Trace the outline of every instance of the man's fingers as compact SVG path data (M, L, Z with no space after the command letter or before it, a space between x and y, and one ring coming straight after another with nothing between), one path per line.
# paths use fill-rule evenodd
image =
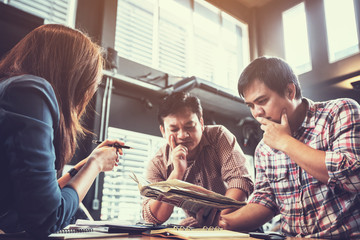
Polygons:
M256 117L256 119L260 124L265 125L269 123L270 121L271 123L271 121L263 117Z
M219 223L219 227L223 228L224 229L228 229L228 224L226 220L222 217L220 217Z
M172 150L173 149L176 147L175 137L172 135L170 135L170 144L169 144Z
M204 213L204 208L201 208L196 214L196 218L198 221L203 219L204 215L203 217Z
M218 219L220 212L215 208L213 208L208 215L206 219L205 226L213 226L216 218L217 219Z
M288 125L288 120L286 110L283 110L281 118L281 125Z
M212 226L217 223L219 217L219 213L220 213L216 208L210 209L207 213L205 217L205 209L203 208L199 210L196 215L197 221L203 226ZM216 219L216 223L215 221Z

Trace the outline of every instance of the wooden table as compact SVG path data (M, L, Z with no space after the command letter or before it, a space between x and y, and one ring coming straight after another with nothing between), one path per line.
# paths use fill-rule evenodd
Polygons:
M158 240L173 239L177 239L175 238L155 237L148 236L142 235L131 235L127 236L117 237L95 238L80 238L83 240ZM306 238L301 238L289 237L285 239L288 240L300 240L304 239L309 240L320 240L322 239ZM5 238L0 236L0 239L23 240L31 240L28 238L15 238L13 237L9 238ZM256 238L242 238L230 239L226 238L226 240L256 240ZM223 238L221 239L222 238L217 239L213 238L210 240L224 240Z
M177 238L172 238L158 237L154 237L142 235L131 235L127 236L121 237L101 238L90 238L85 240L116 240L114 239L121 240L156 240L175 239L179 239ZM303 239L310 240L320 240L322 239L306 238L301 238L289 237L285 239L288 240L299 240ZM226 240L258 240L260 239L252 238L233 238L235 239L226 238ZM218 239L213 238L210 240L224 240L224 238L220 238Z
M158 240L171 239L175 239L173 238L154 237L147 236L135 235L134 236L130 235L131 236L112 238L105 238L101 240L111 240L115 239L124 240ZM310 240L320 240L322 239L306 238L301 238L289 237L285 239L288 240L299 240L303 239ZM256 238L240 238L232 239L226 238L226 240L260 240ZM210 240L224 240L224 238L218 239L213 238ZM91 240L95 240L93 239L88 239ZM99 239L98 237L97 239Z

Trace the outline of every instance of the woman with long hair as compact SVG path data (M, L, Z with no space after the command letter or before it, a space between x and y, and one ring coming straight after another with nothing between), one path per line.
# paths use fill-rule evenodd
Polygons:
M85 134L86 130L81 126L81 118L87 105L96 91L102 77L103 60L101 48L82 32L62 25L49 24L38 27L22 39L0 62L0 222L0 229L4 232L12 232L25 231L33 236L42 237L57 231L69 224L79 205L96 177L100 172L112 170L117 163L117 154L122 154L122 150L111 146L124 143L116 140L107 140L94 149L90 155L76 166L75 175L73 170L71 179L59 184L56 177L57 173L73 158L77 145L77 139Z

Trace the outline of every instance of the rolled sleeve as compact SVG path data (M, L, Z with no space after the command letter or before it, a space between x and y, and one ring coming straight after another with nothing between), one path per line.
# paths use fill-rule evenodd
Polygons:
M246 166L246 158L243 152L238 144L234 135L228 130L222 126L219 131L220 135L217 139L217 144L216 144L219 148L219 159L221 163L221 170L224 182L227 184L227 188L236 188L241 190L245 192L249 196L253 191L254 187L248 170Z
M329 176L330 178L328 182L329 186L333 187L337 186L349 192L358 193L360 192L360 133L360 113L359 106L355 101L347 100L336 106L330 116L333 118L333 123L329 131L331 146L331 150L326 152L325 162L327 167Z
M163 222L157 219L152 213L150 207L150 203L151 199L147 198L143 200L142 211L142 216L145 222L155 224L162 224Z

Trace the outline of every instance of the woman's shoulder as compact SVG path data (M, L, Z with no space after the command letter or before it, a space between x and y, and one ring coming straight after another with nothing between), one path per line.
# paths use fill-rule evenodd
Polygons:
M21 76L16 76L0 81L0 99L1 101L0 108L4 108L5 110L34 117L36 117L31 114L35 114L37 111L41 113L45 109L41 106L47 106L52 115L54 119L58 122L59 118L59 108L56 96L54 91L50 83L44 79L33 75L19 75ZM33 107L37 107L36 109Z
M41 91L46 92L53 92L53 89L50 83L46 80L40 77L32 75L26 74L24 75L14 76L6 79L2 81L0 81L0 90L3 91L8 88L12 87L31 88L35 88Z
M26 88L27 89L31 89L38 93L45 96L46 99L51 103L57 105L57 101L55 93L53 88L49 82L43 78L37 76L25 74L26 75L21 75L8 78L4 80L0 81L0 98L8 91L19 89L21 88L22 89Z

